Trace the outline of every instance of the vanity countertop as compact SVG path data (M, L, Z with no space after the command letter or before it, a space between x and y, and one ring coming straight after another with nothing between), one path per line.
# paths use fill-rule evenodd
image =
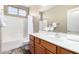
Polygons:
M75 52L78 53L79 53L79 42L78 42L71 40L67 40L69 39L65 36L68 35L72 35L70 34L60 33L62 34L61 37L62 35L61 39L57 34L57 33L54 32L50 33L44 32L40 32L38 33L32 33L31 35L38 37L49 42L64 48ZM54 38L54 34L58 37L56 38L55 36ZM74 35L73 34L73 36L74 36Z

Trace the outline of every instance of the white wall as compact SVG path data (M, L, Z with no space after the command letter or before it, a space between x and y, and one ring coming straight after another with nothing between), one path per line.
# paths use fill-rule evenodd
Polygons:
M3 5L0 5L0 18L1 18L2 13ZM0 52L1 50L1 25L0 27ZM2 19L0 19L0 20L1 20ZM0 21L0 23L1 23L1 22Z

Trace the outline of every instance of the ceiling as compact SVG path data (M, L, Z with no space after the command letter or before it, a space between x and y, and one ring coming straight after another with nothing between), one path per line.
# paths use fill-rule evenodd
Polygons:
M53 7L55 7L55 5L23 5L30 8L30 10L41 11L45 11Z
M44 6L40 5L24 5L25 7L29 7L30 9L30 14L34 16L40 15L39 14L40 11L44 12L48 10L53 7L55 6L53 5L42 5Z

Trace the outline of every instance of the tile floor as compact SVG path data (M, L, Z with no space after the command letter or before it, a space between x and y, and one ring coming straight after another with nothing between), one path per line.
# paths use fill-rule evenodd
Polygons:
M28 50L26 50L20 47L20 48L13 49L13 50L1 53L2 54L30 54L30 51Z

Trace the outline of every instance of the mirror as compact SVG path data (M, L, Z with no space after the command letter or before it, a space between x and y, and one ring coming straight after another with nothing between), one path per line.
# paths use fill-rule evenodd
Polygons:
M67 11L67 31L68 33L79 34L79 7L77 8L75 8Z

